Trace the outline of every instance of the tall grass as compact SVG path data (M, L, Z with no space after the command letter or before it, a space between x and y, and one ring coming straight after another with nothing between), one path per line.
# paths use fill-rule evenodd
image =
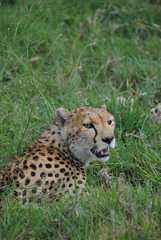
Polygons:
M105 164L93 163L87 168L88 176L87 187L89 194L78 198L71 199L70 196L58 202L40 204L36 209L30 206L23 209L15 202L9 203L7 195L1 212L0 225L0 239L125 239L159 239L161 235L161 159L160 142L161 136L160 125L153 120L149 114L149 109L161 100L161 91L160 68L161 56L160 49L161 29L160 6L159 1L133 1L119 0L98 1L94 0L84 1L49 1L17 1L13 4L9 1L0 1L0 115L0 168L2 169L20 153L53 122L55 109L62 106L69 109L85 105L96 107L106 104L109 111L115 115L116 121L116 128L117 148L111 151L110 161ZM108 173L111 177L111 187L104 186L98 171L103 167L108 169ZM136 99L132 111L129 103L124 106L115 100L120 95L128 98L132 97ZM121 187L119 180L119 175L124 173Z

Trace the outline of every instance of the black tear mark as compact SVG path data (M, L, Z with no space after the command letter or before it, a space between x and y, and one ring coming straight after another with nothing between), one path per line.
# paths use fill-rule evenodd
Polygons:
M94 130L95 130L94 143L96 143L97 130L96 129L94 125L93 126Z

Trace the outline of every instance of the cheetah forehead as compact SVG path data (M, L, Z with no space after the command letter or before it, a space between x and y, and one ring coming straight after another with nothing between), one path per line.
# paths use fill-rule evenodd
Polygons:
M80 107L82 108L77 108L71 111L70 114L71 112L71 117L75 118L76 117L81 117L82 119L87 118L97 118L101 117L106 116L110 118L114 119L114 116L110 113L104 109L100 108L84 107Z

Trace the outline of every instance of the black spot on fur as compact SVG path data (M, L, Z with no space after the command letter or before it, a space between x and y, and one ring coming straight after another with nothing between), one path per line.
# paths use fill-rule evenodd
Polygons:
M51 162L53 161L53 159L49 157L46 159Z
M37 149L36 152L40 152L41 150L42 149Z
M28 152L31 152L32 150L33 149L29 147L27 148Z
M72 176L72 179L77 179L77 176Z
M24 165L24 169L27 170L28 168L28 166L26 165Z
M34 156L33 159L33 160L37 161L38 160L38 156Z
M18 197L16 196L18 195L17 191L14 191L14 196Z
M23 157L24 157L26 153L25 151L24 153L22 153L18 156Z
M59 176L59 174L55 174L55 177L58 178Z
M41 172L40 175L41 178L43 178L47 175L46 174L45 172Z
M57 164L55 164L54 167L57 168L60 166Z
M21 171L19 174L20 178L23 179L24 177L24 173Z
M20 185L18 181L16 183L16 187L19 187Z
M13 179L14 181L17 180L17 176L14 176Z
M45 164L46 168L48 168L48 169L52 167L51 164Z
M41 152L40 153L41 156L45 156L45 153Z
M41 167L43 166L41 162L39 165L39 168L43 168Z
M27 160L24 160L23 163L23 165L26 165L27 164Z
M82 184L83 182L80 180L78 180L78 184Z
M31 192L34 193L38 192L37 191L36 187L35 189L34 187Z
M23 190L22 195L25 196L26 196L27 192L26 190Z
M58 155L61 159L62 157L62 153L61 155L58 151Z
M55 157L55 160L60 160L60 158L59 157Z
M36 166L34 164L30 164L30 167L34 170L36 170Z
M35 172L31 172L31 176L33 177L37 174Z
M30 183L30 179L27 178L25 181L25 185L28 185Z
M84 172L85 171L83 167L81 167L80 170L82 170Z
M66 171L63 167L61 170L60 168L60 173L64 173Z
M54 175L51 173L49 173L48 176L51 177Z

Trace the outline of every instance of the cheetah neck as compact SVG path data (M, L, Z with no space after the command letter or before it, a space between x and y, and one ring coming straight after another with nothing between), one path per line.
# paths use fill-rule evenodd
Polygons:
M37 142L42 145L43 145L48 149L52 151L55 147L57 149L61 152L65 154L68 154L72 159L73 160L79 162L84 165L88 165L84 159L87 159L87 156L82 156L83 152L80 159L72 153L68 145L63 139L61 136L60 128L59 128L57 124L53 124L51 128L46 130L41 137L37 139Z

